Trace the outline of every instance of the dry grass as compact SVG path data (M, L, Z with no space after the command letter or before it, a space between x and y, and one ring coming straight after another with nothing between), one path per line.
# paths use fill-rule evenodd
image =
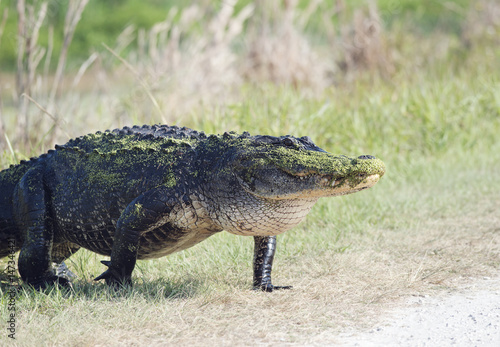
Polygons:
M298 10L298 0L291 0L280 2L256 1L256 13L251 20L245 44L245 54L241 57L240 72L245 80L253 82L272 82L276 84L284 84L299 87L325 88L328 84L327 75L332 68L322 59L311 45L305 34L305 24L310 20L310 16L320 7L320 1L311 1L308 8L303 11Z
M30 140L29 135L31 129L43 129L44 122L41 113L49 115L53 122L49 131L48 141L53 142L57 135L56 131L60 125L58 111L56 107L56 96L61 89L61 85L67 60L67 54L77 25L88 0L70 0L66 14L63 37L63 44L57 62L57 67L54 78L49 79L47 67L49 66L53 48L50 43L47 47L40 46L38 42L40 31L46 19L48 2L44 1L36 1L26 4L25 0L19 0L17 4L18 23L17 46L16 92L14 96L14 101L17 105L18 112L15 118L15 138L19 141L18 145L28 149ZM35 99L44 104L41 109L30 103L30 98ZM41 69L39 65L43 58L45 58L45 72ZM46 83L52 82L50 88Z
M395 70L391 55L387 46L386 38L387 34L384 31L383 23L378 9L375 2L371 1L365 9L361 8L355 10L352 22L351 24L344 24L340 41L342 57L339 63L341 70L348 74L354 74L367 69L381 74L382 76L389 77Z
M463 25L462 32L462 39L465 45L471 48L475 45L481 44L485 44L485 41L491 45L500 45L500 5L498 1L484 0L473 2L470 8L466 14L466 19Z
M168 123L203 103L210 103L210 98L222 103L230 101L235 89L239 87L242 81L236 70L237 55L232 48L233 41L242 35L243 25L253 11L253 6L248 5L236 14L235 9L236 1L224 1L219 12L207 17L205 8L200 5L192 5L180 14L180 18L176 21L177 9L172 9L165 21L157 24L149 31L139 31L139 49L127 58L136 75L146 83L142 88L132 90L133 103L142 110L147 109L147 104L151 102L150 98L144 98L144 93L150 93L160 106L161 122ZM203 22L203 29L198 28L200 22Z

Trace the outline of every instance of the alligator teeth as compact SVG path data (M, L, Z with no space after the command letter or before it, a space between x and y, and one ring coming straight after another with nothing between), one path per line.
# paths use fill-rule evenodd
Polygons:
M334 187L333 186L335 185L336 181L337 180L333 180L330 184L330 186Z

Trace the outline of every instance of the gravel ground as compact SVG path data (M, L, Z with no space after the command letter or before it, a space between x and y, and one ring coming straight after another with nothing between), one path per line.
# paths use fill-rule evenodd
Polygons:
M406 307L395 310L375 328L367 332L349 334L343 335L339 342L343 346L485 346L500 347L500 278L485 278L463 288L458 291L437 297L413 297L407 301Z

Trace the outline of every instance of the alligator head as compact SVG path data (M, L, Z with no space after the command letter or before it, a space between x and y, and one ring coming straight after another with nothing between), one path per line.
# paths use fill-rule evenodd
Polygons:
M266 199L289 199L314 198L343 195L353 193L373 186L385 172L385 165L380 159L367 155L351 158L343 155L337 156L331 154L316 146L308 137L296 138L291 136L277 137L262 136L256 138L254 146L240 151L234 164L239 183L247 192Z

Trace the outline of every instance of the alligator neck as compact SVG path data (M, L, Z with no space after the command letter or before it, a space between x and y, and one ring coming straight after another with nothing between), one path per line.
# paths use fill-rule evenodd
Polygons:
M233 234L248 236L273 236L285 232L300 223L310 211L313 205L317 202L318 198L288 199L277 200L260 198L249 193L221 204L215 204L220 208L210 214L219 224L225 230Z

